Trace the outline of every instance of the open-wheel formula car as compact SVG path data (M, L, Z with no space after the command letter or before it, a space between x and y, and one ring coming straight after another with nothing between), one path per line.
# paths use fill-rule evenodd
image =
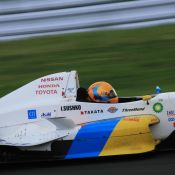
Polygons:
M122 155L144 153L156 150L162 148L161 145L167 146L167 149L169 149L168 140L172 140L175 127L175 92L161 93L151 96L144 96L135 100L130 101L130 98L125 98L124 102L114 103L94 103L83 100L83 95L80 89L78 76L76 71L72 71L53 74L37 79L7 95L0 99L0 161L5 162L38 160L51 159L64 159L87 158L103 156Z

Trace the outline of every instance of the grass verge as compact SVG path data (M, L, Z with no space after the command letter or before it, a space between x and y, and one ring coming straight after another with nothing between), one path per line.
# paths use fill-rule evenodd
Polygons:
M113 85L120 96L139 95L154 93L156 85L160 85L164 91L175 91L175 75L174 71L175 59L175 25L171 25L167 26L163 26L140 29L112 31L73 34L65 35L30 39L17 41L5 42L0 43L0 97L19 87L35 79L48 74L64 71L77 70L79 73L80 82L83 87L87 87L94 82L104 80L111 83Z

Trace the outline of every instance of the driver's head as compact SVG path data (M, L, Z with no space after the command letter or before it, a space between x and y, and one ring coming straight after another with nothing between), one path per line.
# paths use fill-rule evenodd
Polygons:
M118 101L118 99L117 94L113 88L109 83L102 81L101 82L97 82L91 85L88 89L88 93L90 100L95 102L110 103L117 103Z

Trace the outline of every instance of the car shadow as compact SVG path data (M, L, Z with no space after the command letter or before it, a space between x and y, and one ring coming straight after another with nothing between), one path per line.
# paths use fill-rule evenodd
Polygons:
M106 157L90 158L64 160L57 160L39 161L30 161L26 162L14 163L0 164L0 168L1 172L4 171L11 171L19 169L36 169L46 167L67 167L74 166L92 165L97 164L95 165L101 164L119 163L124 163L131 162L136 161L134 162L146 160L157 158L158 158L166 154L174 154L175 156L175 151L169 151L167 152L152 152L143 154L131 155L113 156Z

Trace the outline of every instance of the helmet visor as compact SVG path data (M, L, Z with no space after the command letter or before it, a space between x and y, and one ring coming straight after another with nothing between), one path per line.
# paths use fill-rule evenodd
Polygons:
M113 90L111 90L108 95L109 98L113 98L117 97L117 95L115 91Z

